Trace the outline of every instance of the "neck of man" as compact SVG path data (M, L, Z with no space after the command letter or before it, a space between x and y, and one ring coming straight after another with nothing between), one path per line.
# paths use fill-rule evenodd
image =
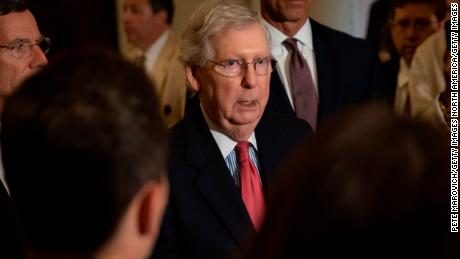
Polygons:
M300 19L289 21L278 21L274 19L265 13L262 13L262 17L271 25L286 35L286 36L291 37L295 35L302 27L305 23L307 21L308 17L307 17Z
M205 121L209 128L225 135L234 141L238 142L240 141L244 141L248 140L251 135L254 131L260 119L252 123L242 125L240 124L235 124L230 121L225 121L221 122L222 124L217 123L212 121L203 109L201 107Z
M222 132L227 136L234 141L238 142L241 141L247 141L255 130L255 126L253 125L236 125L226 130L218 130Z
M143 42L139 44L138 48L139 47L142 51L145 51L157 41L161 36L164 33L169 29L169 25L167 24L163 24L165 25L159 25L157 26L155 31L147 33L146 32L146 37L145 37Z

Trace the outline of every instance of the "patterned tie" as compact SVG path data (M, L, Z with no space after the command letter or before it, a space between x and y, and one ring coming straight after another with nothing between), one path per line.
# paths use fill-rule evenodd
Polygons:
M236 150L238 157L238 161L240 169L241 188L242 196L244 202L248 213L251 219L256 230L259 230L262 225L265 211L265 204L264 197L260 180L256 168L252 162L249 156L249 142L245 141L241 141L236 146Z
M292 87L294 107L298 118L302 119L308 122L313 129L316 129L317 123L317 119L318 101L310 69L306 61L301 54L297 46L297 40L294 38L288 38L283 43L290 52L291 53L290 66L290 74Z

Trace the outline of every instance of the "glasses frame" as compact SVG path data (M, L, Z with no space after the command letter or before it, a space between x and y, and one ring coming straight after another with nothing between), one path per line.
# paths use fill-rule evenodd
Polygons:
M277 61L269 56L265 57L259 58L250 62L247 62L243 60L239 59L231 59L221 62L219 62L212 60L208 59L207 61L212 63L215 65L213 68L214 71L219 74L228 77L237 77L242 75L247 68L248 64L252 64L254 68L254 70L258 76L264 76L272 72L275 67L276 67L277 63ZM239 73L234 75L227 74L215 68L218 66L225 68L227 65L223 63L224 62L231 61L229 60L235 61L239 65L241 69ZM271 71L269 71L268 65L266 71L261 74L257 72L256 65L257 67L257 61L261 60L262 59L269 60L270 68L271 66Z
M0 44L0 48L4 48L8 50L17 58L26 58L30 56L31 55L33 46L37 45L45 55L49 52L51 45L51 39L42 35L38 40L34 42L30 42L26 40L14 40L13 42L5 44ZM20 50L19 50L22 46L27 48L27 50L22 50L26 52L22 54L20 54Z

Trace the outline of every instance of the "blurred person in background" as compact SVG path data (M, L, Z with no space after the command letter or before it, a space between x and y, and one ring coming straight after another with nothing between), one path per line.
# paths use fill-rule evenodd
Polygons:
M431 36L422 44L418 48L414 56L410 72L409 85L410 98L412 105L411 115L414 119L428 122L446 130L450 130L451 104L451 39L450 41L451 32L450 21L448 21L443 28Z
M384 63L384 70L386 74L388 83L387 88L387 98L394 106L395 112L401 116L410 117L411 111L411 105L408 88L409 82L409 73L413 57L418 46L431 35L441 28L446 14L446 0L392 0L390 8L390 14L388 24L392 43L398 55Z
M166 125L170 127L184 117L186 88L185 72L183 67L178 59L179 49L179 39L171 28L174 15L174 7L173 0L124 0L123 7L122 21L129 44L130 43L136 48L127 55L129 59L144 69L154 83L156 95L159 100L160 110L161 114Z

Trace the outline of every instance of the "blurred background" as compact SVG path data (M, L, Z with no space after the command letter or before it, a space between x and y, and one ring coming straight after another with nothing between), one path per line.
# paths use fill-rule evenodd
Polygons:
M81 0L77 1L71 0L30 0L35 17L42 33L52 39L52 48L49 55L51 57L60 50L75 47L98 45L106 46L124 53L130 48L126 41L119 19L122 10L123 0ZM324 24L363 39L366 35L370 5L376 0L314 0L311 12L311 17ZM175 11L173 25L173 29L180 33L184 30L188 19L193 10L203 1L199 0L175 0ZM259 0L244 0L255 10L259 10Z

